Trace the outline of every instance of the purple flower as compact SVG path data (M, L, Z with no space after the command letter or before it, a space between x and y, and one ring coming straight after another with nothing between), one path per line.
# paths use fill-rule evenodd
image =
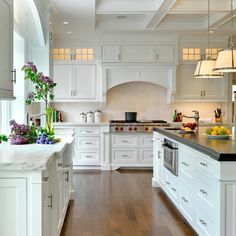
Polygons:
M9 122L10 126L14 125L16 122L14 119Z
M31 69L32 71L36 73L37 71L37 67L32 63L34 62L27 62L25 66L23 67Z

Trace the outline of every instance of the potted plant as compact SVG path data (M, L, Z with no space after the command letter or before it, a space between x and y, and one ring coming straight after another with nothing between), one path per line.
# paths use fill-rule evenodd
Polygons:
M54 83L52 79L47 76L45 76L42 72L38 73L37 68L32 62L27 62L23 67L22 69L25 73L25 80L30 80L34 85L34 90L30 93L29 94L26 100L26 104L29 105L34 101L41 101L45 102L45 109L46 123L45 128L46 130L50 135L54 133L53 124L53 119L52 121L53 115L52 116L53 110L49 103L54 97L53 93L53 89L56 85L56 83Z

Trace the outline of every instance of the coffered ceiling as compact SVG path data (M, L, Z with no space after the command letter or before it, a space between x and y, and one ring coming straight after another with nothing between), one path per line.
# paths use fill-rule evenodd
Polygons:
M188 35L189 34L199 33L206 34L207 30L207 26L208 0L122 0L52 0L54 12L54 26L56 37L78 37L84 34L100 32L117 31L154 31L162 33L182 34ZM231 0L211 0L210 5L211 14L210 15L210 27L217 34L221 34L229 33L230 28L229 24L230 16ZM236 8L236 0L233 1L234 8ZM63 22L69 22L65 25Z

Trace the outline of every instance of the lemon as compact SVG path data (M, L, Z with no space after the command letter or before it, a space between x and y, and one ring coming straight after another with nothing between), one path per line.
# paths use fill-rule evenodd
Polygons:
M214 126L213 129L213 131L217 131L217 133L220 128L219 126Z
M226 135L230 135L230 133L229 129L226 128L225 133L226 131Z
M218 132L215 130L214 129L211 133L211 135L218 135Z

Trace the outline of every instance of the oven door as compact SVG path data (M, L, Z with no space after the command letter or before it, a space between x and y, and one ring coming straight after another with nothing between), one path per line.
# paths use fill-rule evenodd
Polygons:
M171 173L177 176L178 176L178 149L167 145L163 144L164 154L164 167L168 169Z

